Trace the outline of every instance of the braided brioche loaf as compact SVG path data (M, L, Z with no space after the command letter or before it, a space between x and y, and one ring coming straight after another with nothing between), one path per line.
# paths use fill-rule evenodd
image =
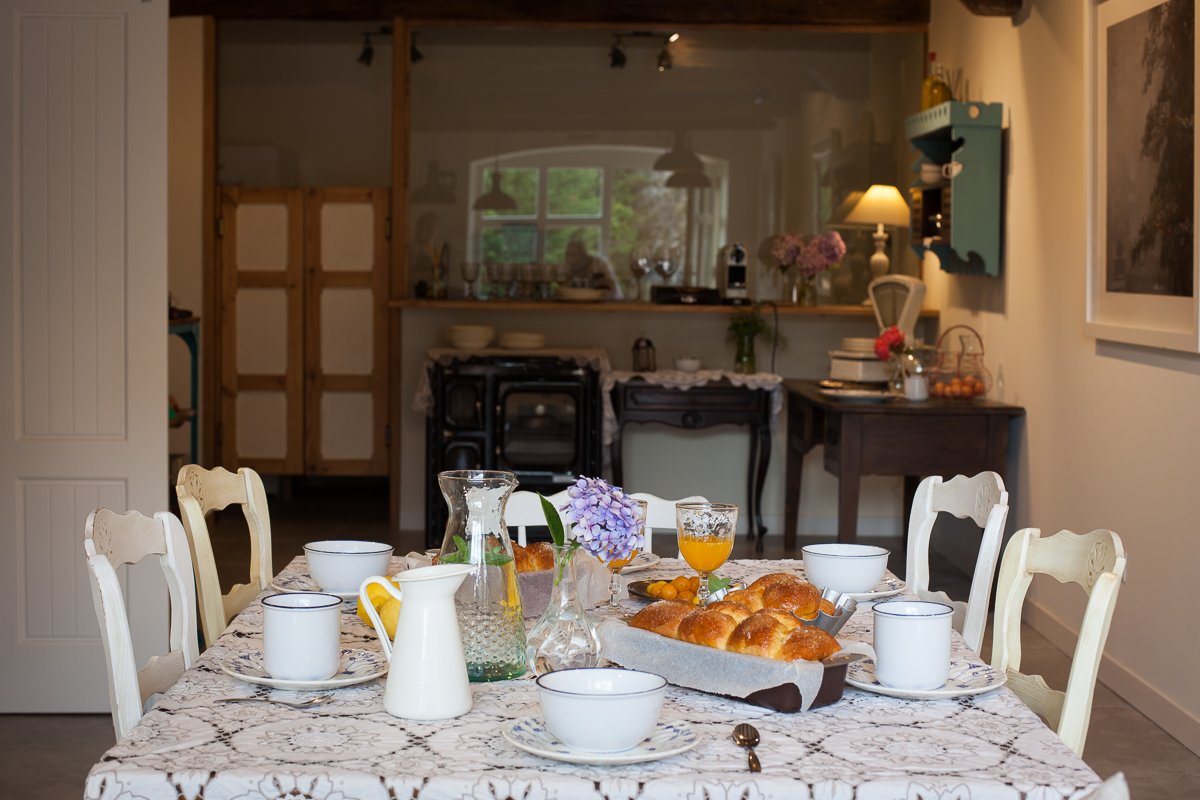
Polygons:
M516 571L519 573L534 572L554 569L554 555L552 546L547 542L533 542L524 547L516 543L512 544Z
M642 609L629 621L629 625L675 639L718 649L782 660L821 660L841 650L837 640L825 631L803 625L797 615L807 618L814 618L824 603L817 588L787 573L773 573L759 579L745 589L729 593L725 599L698 610L689 603L669 600L658 601Z

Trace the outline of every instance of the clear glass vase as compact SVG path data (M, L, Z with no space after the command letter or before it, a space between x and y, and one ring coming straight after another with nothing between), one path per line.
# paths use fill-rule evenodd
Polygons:
M746 332L740 332L735 336L736 350L734 368L734 372L740 374L751 374L756 373L755 334Z
M527 638L527 667L538 675L562 669L598 666L600 658L600 641L594 625L579 597L574 560L578 548L568 544L562 547L552 544L554 551L554 582L549 601L545 611L530 631Z
M468 675L471 681L504 680L524 676L526 646L524 622L512 548L503 519L505 503L518 483L512 472L481 470L457 470L439 473L438 482L450 511L439 559L439 563L468 563L475 567L456 593L455 601Z

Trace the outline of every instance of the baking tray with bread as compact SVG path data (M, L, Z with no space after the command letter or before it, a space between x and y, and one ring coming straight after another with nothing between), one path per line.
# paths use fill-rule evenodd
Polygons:
M780 572L762 576L744 589L730 592L721 600L701 608L676 600L656 600L626 621L611 619L599 625L603 657L621 666L661 674L672 684L732 697L782 712L794 712L830 705L842 697L848 663L860 656L850 642L845 648L827 628L831 619L840 627L854 610L835 596L823 596L819 589L794 575Z

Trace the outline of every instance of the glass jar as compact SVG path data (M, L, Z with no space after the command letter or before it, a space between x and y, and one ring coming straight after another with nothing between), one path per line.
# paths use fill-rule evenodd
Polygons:
M561 669L595 667L600 661L600 641L594 625L579 597L574 558L579 548L571 543L561 546L551 543L554 553L554 574L551 595L545 611L530 631L527 643L527 668L538 675Z
M991 387L992 377L984 362L984 347L982 339L978 332L966 325L956 325L946 330L938 340L935 365L928 371L930 397L953 400L983 399Z
M523 676L526 670L526 642L523 614L512 548L506 527L503 523L505 503L519 482L512 472L484 470L457 470L438 473L438 482L450 511L438 563L470 563L474 568L454 596L468 674L470 681L504 680Z

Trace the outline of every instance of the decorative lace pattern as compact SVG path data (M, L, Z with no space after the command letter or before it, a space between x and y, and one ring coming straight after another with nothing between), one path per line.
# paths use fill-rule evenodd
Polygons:
M474 708L463 717L438 723L393 718L383 710L383 680L336 690L335 701L303 711L265 703L216 704L216 698L238 695L297 699L313 693L276 691L243 683L221 672L220 663L231 656L261 648L261 607L255 602L235 618L229 627L130 733L106 753L87 778L86 799L325 798L332 800L387 800L391 798L568 798L677 798L803 798L807 800L871 800L953 798L957 800L1074 800L1100 781L1008 688L956 700L911 701L878 696L847 687L843 699L830 707L798 714L787 714L670 686L662 716L664 722L686 722L701 739L693 750L662 760L627 766L578 765L548 760L519 750L503 738L502 728L518 718L540 714L535 683L530 678L472 685ZM761 733L762 774L747 773L745 752L729 736L734 723L751 721ZM730 561L719 572L734 579L751 579L767 572L799 569L797 561ZM342 646L378 648L375 636L354 614L344 614ZM865 603L841 632L840 638L870 641L871 613ZM664 558L645 577L669 577L690 571L680 561ZM301 557L284 569L285 576L306 570ZM971 656L959 637L955 637L955 657ZM626 601L627 614L642 603Z

